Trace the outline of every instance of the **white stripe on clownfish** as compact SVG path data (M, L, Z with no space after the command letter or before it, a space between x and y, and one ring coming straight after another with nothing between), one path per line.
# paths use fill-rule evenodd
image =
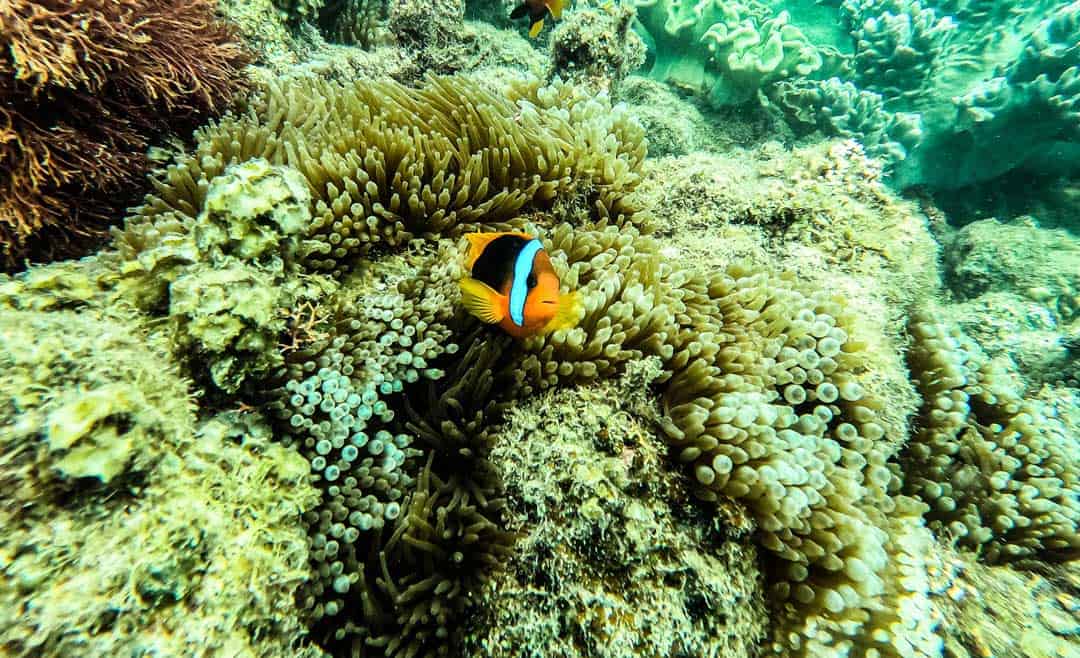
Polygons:
M529 291L527 282L533 268L534 259L537 253L543 248L539 240L533 239L524 245L515 261L513 279L509 299L509 310L512 321L518 326L522 326L524 322L524 309Z

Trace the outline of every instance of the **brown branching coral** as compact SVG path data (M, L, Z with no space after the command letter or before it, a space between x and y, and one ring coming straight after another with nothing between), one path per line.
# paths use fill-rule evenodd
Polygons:
M77 0L10 0L0 5L0 265L10 270L23 258L41 259L76 252L79 240L105 233L103 229L132 198L138 176L147 168L146 148L155 137L171 129L184 130L226 105L241 84L240 69L248 59L228 27L216 20L213 0Z

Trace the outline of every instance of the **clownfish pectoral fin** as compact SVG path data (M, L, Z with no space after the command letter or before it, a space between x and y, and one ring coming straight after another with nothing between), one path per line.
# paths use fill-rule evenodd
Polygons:
M528 11L528 4L524 2L518 6L512 11L510 15L510 19L518 19L524 17Z
M564 6L564 0L546 0L545 5L553 17L557 20L561 18L561 14Z
M568 329L577 325L580 320L584 308L579 292L573 292L559 296L559 309L554 317L544 327L542 332L546 334L562 329Z
M478 258L484 251L488 244L500 237L508 235L518 235L527 240L531 240L532 236L524 233L506 232L478 232L465 235L469 243L469 249L466 256L466 266L470 271Z
M465 277L459 282L463 304L470 313L482 321L489 324L495 324L501 321L505 315L505 303L503 303L503 296L486 284L470 277Z

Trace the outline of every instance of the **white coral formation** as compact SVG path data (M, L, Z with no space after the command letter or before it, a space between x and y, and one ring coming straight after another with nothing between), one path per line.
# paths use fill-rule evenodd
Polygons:
M844 5L844 10L854 24L852 32L856 44L853 62L857 79L864 87L878 92L892 100L904 97L915 97L925 91L924 85L935 70L937 58L944 52L956 28L955 22L948 16L939 18L934 9L925 7L917 0L899 0L884 3L855 0L848 0Z
M732 3L719 0L698 0L692 3L673 0L635 0L641 21L655 42L656 62L650 75L698 94L716 106L740 104L753 99L759 91L780 80L806 77L826 66L825 58L835 54L833 47L813 45L803 31L794 25L787 10L774 13L770 7L755 0L744 0Z
M908 359L924 399L917 430L904 456L905 489L926 501L931 508L927 516L931 527L943 535L953 537L959 545L978 551L986 562L995 563L1031 558L1051 561L1076 558L1080 553L1080 466L1075 457L1080 445L1048 408L1017 393L1007 375L983 355L981 349L955 327L941 324L925 313L914 318L911 331L916 340Z
M741 15L730 5L725 4L723 20L712 25L702 38L711 56L711 62L721 71L723 82L710 92L710 100L719 105L736 104L747 100L768 83L789 78L803 78L822 68L823 60L817 48L811 44L800 29L791 24L788 12L782 11L774 17L760 21L748 16Z

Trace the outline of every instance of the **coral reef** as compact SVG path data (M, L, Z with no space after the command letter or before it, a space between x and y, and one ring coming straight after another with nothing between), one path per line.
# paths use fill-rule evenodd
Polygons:
M519 135L515 150L526 153L544 152L550 140L536 137L541 125L583 145L565 152L566 162L595 177L602 169L588 164L602 158L625 169L606 167L599 195L577 202L595 213L590 225L599 230L562 225L548 235L553 262L565 269L564 282L582 292L587 314L579 328L523 344L524 353L493 371L499 379L512 381L495 400L528 396L549 387L592 381L614 375L629 361L649 354L663 359L665 400L672 416L665 426L682 459L693 463L699 494L715 498L715 490L749 503L756 521L771 533L767 548L789 563L789 575L772 582L774 592L788 600L782 632L798 638L790 648L813 653L818 646L832 646L831 634L864 638L874 646L891 640L887 629L915 621L887 616L874 616L868 621L878 634L862 631L864 625L830 620L843 611L853 621L878 606L877 600L912 600L910 610L919 610L921 592L909 577L901 588L899 572L889 575L906 562L890 563L889 552L917 555L928 539L918 522L918 508L905 499L894 501L884 491L892 476L883 464L898 443L879 440L886 436L904 436L904 412L884 409L876 392L904 388L902 383L862 378L862 383L853 376L864 367L881 375L866 359L883 358L889 363L887 349L875 358L864 339L848 338L865 330L825 296L804 294L788 277L734 268L726 274L692 274L659 266L657 245L635 235L632 226L641 222L622 196L635 185L641 152L617 135L633 140L637 134L616 115L605 115L600 106L580 106L573 95L560 95L559 88L513 87L510 95L521 100L515 108L460 79L453 87L436 80L426 89L414 92L387 85L323 88L321 93L298 96L273 88L264 107L246 118L225 122L202 136L203 152L169 171L160 196L148 200L132 222L130 233L140 235L148 224L168 229L174 222L188 222L206 201L178 191L215 189L204 184L180 183L194 178L197 166L212 172L219 164L259 156L306 172L316 216L296 250L296 262L309 270L328 271L341 278L375 243L393 246L415 236L439 237L480 214L463 202L451 214L442 209L455 198L468 200L470 188L454 187L462 178L484 182L483 171L436 183L444 174L446 163L414 170L436 178L429 185L451 187L426 194L424 177L409 187L382 191L376 181L390 179L379 153L410 152L378 139L399 139L408 132L372 131L364 157L371 162L356 170L355 158L347 177L328 180L333 162L325 157L318 163L295 154L303 134L261 125L260 116L286 117L302 108L313 130L309 139L332 143L320 135L336 133L307 99L326 99L327 104L344 108L335 114L347 126L353 116L364 118L363 126L380 107L374 98L395 100L381 112L387 125L408 125L414 116L436 125L438 115L427 115L446 98L461 99L446 106L459 107L482 100L476 114L498 123L499 116L520 115L534 126L527 134L508 124L507 136ZM398 651L428 651L453 637L449 624L465 599L457 594L483 578L505 544L494 524L498 486L488 482L466 490L488 492L476 497L477 509L455 492L463 490L447 477L485 471L482 393L469 406L457 401L446 409L465 419L478 412L480 424L448 445L469 441L466 453L481 458L467 469L440 470L445 421L425 421L432 430L422 431L422 418L416 418L406 432L372 432L356 405L369 404L382 423L391 423L395 404L384 404L377 414L378 396L372 386L387 384L384 396L395 392L394 380L367 380L355 365L371 361L364 344L384 339L387 326L377 324L366 339L349 337L366 325L354 310L327 322L338 338L307 350L298 374L289 374L283 388L295 410L280 416L301 431L295 441L327 483L324 491L325 512L309 517L321 583L308 598L331 638ZM735 462L740 468L730 487L742 487L761 468L762 478L787 471L770 463L790 450L770 447L768 430L803 437L808 458L815 454L819 470L809 481L795 475L778 475L808 500L782 515L776 487L726 488L729 473L719 473L721 457L733 461L740 454L758 454L754 462ZM486 554L431 547L426 550L440 556L477 556L473 567L449 571L459 575L437 589L450 567L422 560L411 547L435 525L429 520L435 509L445 507L439 517L490 528L493 535L477 547L491 546L493 557L480 559ZM484 206L486 222L510 219L527 202L574 195L574 169L551 181L544 193L545 170L531 174L532 180L511 168L488 192L505 189L519 197L509 202L514 206ZM594 156L588 130L570 130L557 115L546 110L567 103L574 121L576 107L582 110L580 127L597 120L596 128L617 137ZM428 286L445 289L453 277L424 260L399 293L421 296ZM765 415L753 439L761 442L747 453L729 443L749 426L738 416L724 420L728 404ZM786 364L775 372L755 367L755 375L740 388L734 376L710 375L711 358L743 354L716 372L739 372L748 362ZM396 530L369 547L371 552L362 557L351 545L370 529L377 529L379 516L403 518ZM693 429L703 399L730 403L717 403L719 425L708 433ZM378 317L398 332L411 323L436 329L450 317L401 318L400 328L393 328L394 314L380 311ZM378 446L375 457L387 453L380 470L347 450L346 437L356 449ZM807 523L802 515L826 515L841 529L844 540ZM395 505L395 486L418 487L404 516ZM344 595L361 597L363 614L343 624L332 620L353 607ZM415 473L426 452L417 448L417 437L427 436L427 464L415 477L392 479L396 468ZM402 302L357 302L339 308L411 308ZM795 415L791 409L820 396L822 412ZM367 240L353 238L345 219L368 216L359 233ZM440 354L410 351L408 362L426 363ZM462 373L447 376L449 391L476 392L461 388ZM352 137L341 144L342 159L363 144ZM897 505L894 529L880 516L881 510ZM468 355L497 349L482 342L464 350ZM811 336L821 340L823 352L816 352L802 344ZM849 575L838 583L824 575L845 568ZM933 644L930 627L912 641ZM381 494L374 497L367 489L385 481ZM556 153L543 156L543 162L559 166ZM445 291L433 297L433 309L448 297ZM794 546L829 547L806 554ZM463 359L465 364L486 363L482 356ZM782 325L784 316L807 327ZM474 148L483 148L480 136L469 139ZM436 163L441 157L435 148L427 150ZM870 571L881 571L887 578L868 577ZM721 351L720 345L735 343L740 347ZM338 199L343 189L352 207ZM440 405L411 405L431 411ZM758 314L757 309L774 308L772 314ZM459 121L448 125L456 129L468 128ZM455 509L481 518L451 514ZM229 151L251 143L248 151ZM829 631L810 631L825 623ZM435 533L444 537L458 536L456 532ZM365 191L352 181L359 175ZM619 284L610 279L617 267ZM852 509L849 500L865 501ZM520 158L526 168L533 157ZM418 574L414 570L423 563L426 570ZM416 203L394 202L412 197ZM438 344L448 344L446 338L435 339Z
M1077 387L1080 383L1080 364L1071 345L1076 328L1076 321L1069 325L1060 324L1045 302L1035 301L1024 293L1006 292L987 292L971 299L943 307L941 319L957 325L966 335L976 341L989 358L1003 362L1015 373L1028 389L1037 390L1044 385Z
M514 0L466 0L466 16L469 20L478 21L483 20L502 28L512 28L513 24L508 17L518 3Z
M1008 376L987 359L977 345L954 328L935 321L932 311L912 316L912 331L915 341L907 360L917 380L924 403L916 430L904 452L905 488L932 505L927 517L932 528L955 539L958 545L977 550L988 563L995 563L1034 558L1046 561L1075 559L1080 549L1080 502L1075 495L1080 488L1080 467L1075 459L1077 438L1047 405L1024 399Z
M916 0L902 0L898 2L876 2L865 0L845 0L844 7L845 16L851 24L855 47L852 64L855 79L864 89L878 93L892 101L919 94L935 72L938 57L945 52L946 47L956 28L956 24L948 17L939 18L933 8L924 7Z
M15 269L24 258L39 260L81 252L93 236L102 236L107 225L116 221L148 167L145 148L167 130L185 131L226 107L242 83L241 68L248 59L228 28L215 18L214 2L162 0L89 1L77 4L15 0L0 7L0 128L0 267Z
M654 62L649 74L717 106L758 100L778 106L799 129L814 127L827 136L860 138L870 153L883 157L897 187L924 185L936 190L958 190L1016 172L1044 176L1076 176L1077 154L1078 37L1080 3L1034 2L1020 10L1007 3L900 0L848 0L841 3L773 2L745 1L732 4L706 1L637 0L636 4Z
M392 41L393 30L389 30L387 24L388 15L394 6L404 6L406 12L414 12L418 3L393 3L383 0L259 0L263 2L271 2L284 23L293 33L305 33L306 40L317 48L324 45L319 42L318 35L332 42L358 46L369 50ZM442 7L436 7L432 14L445 16L455 12L456 3L450 2L442 5L449 7L449 12L441 11ZM235 7L231 12L238 15L251 14L250 8ZM424 17L429 24L433 22L430 17Z
M333 83L307 78L269 86L245 116L229 118L198 133L198 147L155 178L157 194L149 196L118 235L107 284L152 315L166 317L187 370L215 396L268 399L286 444L306 457L323 501L306 516L314 576L300 595L320 638L345 651L375 651L388 655L443 654L456 636L456 620L490 570L504 559L513 536L499 526L500 484L487 465L488 426L497 421L487 369L507 345L452 333L457 262L447 243L437 249L418 245L482 226L502 226L520 212L546 212L554 203L591 226L629 227L647 222L630 197L644 153L640 130L624 113L573 93L571 87L519 82L500 96L465 78L432 80L416 91L393 83ZM466 349L445 385L425 390L420 382L445 378L437 364L456 352L459 342ZM375 256L375 247L419 248L405 256Z
M758 525L762 544L779 559L771 589L788 628L777 637L777 648L787 655L827 655L838 646L859 646L861 651L902 653L904 645L931 654L934 644L933 619L922 613L924 594L918 581L897 572L932 541L922 528L917 505L887 495L892 476L885 463L894 449L886 437L903 433L903 427L890 426L881 400L853 376L862 370L869 355L852 318L824 294L804 294L788 279L734 268L708 282L709 297L716 299L723 314L701 337L710 337L712 345L696 341L703 357L694 358L673 375L663 396L668 415L666 432L681 461L692 464L701 496L721 495L744 501ZM880 599L891 601L883 606L899 616L878 612ZM724 327L738 327L737 333L725 333Z
M1068 324L1080 315L1080 241L1066 231L1042 229L1031 217L1005 222L985 220L969 224L948 237L944 251L945 284L959 300L969 300L990 292L1011 292L1027 296L1030 300L1042 303L1059 323Z
M173 217L155 226L130 223L117 244L120 258L133 259L120 266L117 285L133 302L146 309L162 309L177 327L176 347L197 380L208 380L216 389L232 394L269 375L284 364L278 340L290 322L286 310L311 301L327 286L316 279L301 281L288 277L296 271L292 263L300 247L298 234L311 226L310 192L304 177L288 167L272 167L263 159L254 159L227 169L223 174L190 190L202 192L198 219L186 227Z
M861 80L885 95L887 110L919 113L923 130L922 142L896 170L896 183L901 186L920 184L939 189L953 189L993 179L1015 170L1054 175L1067 174L1076 158L1075 111L1077 60L1077 16L1080 6L1075 2L1067 5L1043 6L1044 11L1009 12L1004 16L978 12L960 12L953 27L929 14L933 7L921 8L915 3L901 7L907 17L895 32L898 37L910 33L913 40L920 22L926 43L910 49L910 59L928 58L917 74L905 76L909 83L890 90L871 80L869 73ZM916 79L925 80L919 87L912 86ZM937 73L926 74L927 65ZM952 10L946 6L938 14Z
M303 597L330 637L363 646L365 642L385 646L388 656L435 648L452 639L453 622L474 587L470 579L483 577L508 542L487 517L495 515L494 498L495 483L471 483L485 474L454 459L453 467L445 464L460 442L471 446L477 458L482 457L482 434L474 439L471 425L463 435L448 432L446 425L430 418L447 413L438 399L422 401L419 392L409 397L425 413L422 418L403 407L401 391L419 381L441 379L445 373L427 364L458 350L446 325L453 310L446 300L449 282L437 260L407 263L392 258L373 264L368 275L327 302L335 310L327 314L326 331L334 340L317 340L289 355L288 375L274 409L286 428L287 443L299 449L309 460L317 482L326 488L320 510L307 515L318 577ZM470 551L455 545L465 525L478 535ZM346 616L362 600L362 609Z
M806 280L817 280L857 302L870 315L884 321L898 340L906 323L906 312L940 284L937 270L938 248L928 230L926 218L913 204L897 200L883 182L879 163L869 160L855 142L834 142L789 151L773 140L752 148L732 150L729 155L694 154L687 157L650 160L645 163L645 178L638 194L666 223L658 229L668 247L666 254L704 273L736 260L749 260L761 265L776 264L798 272ZM879 299L867 299L867 292Z
M922 111L928 136L914 161L907 163L898 172L900 184L918 183L950 188L999 176L1013 169L1024 168L1037 172L1068 173L1075 154L1076 97L1080 48L1076 46L1080 27L1080 4L1074 3L1061 7L1031 28L1021 43L996 46L1012 53L988 78L960 88L953 76L945 76L925 93L937 101ZM992 135L994 139L992 149L986 142ZM944 157L950 161L945 167L940 159ZM1048 150L1056 155L1046 157Z
M636 15L632 6L618 5L607 10L585 9L569 13L565 20L560 21L551 36L551 59L548 78L558 77L579 87L597 92L605 91L617 97L620 83L629 74L641 67L646 59L645 47L639 36L631 28Z
M871 156L879 160L889 169L907 157L910 151L918 146L922 133L919 115L910 113L893 113L885 110L883 97L875 92L859 89L853 84L834 77L824 81L816 80L783 81L777 84L771 94L772 101L795 127L815 129L826 135L857 140Z
M704 150L704 146L710 143L713 125L699 109L684 103L667 86L650 79L631 75L623 85L620 92L620 98L627 103L631 113L642 125L648 138L649 157L658 157L684 155L694 150Z
M1077 635L1080 630L1077 598L1080 582L1075 563L1071 563L1052 574L1016 570L1002 566L990 566L976 562L970 553L957 552L938 544L929 565L930 595L942 620L940 628L945 656L960 658L980 656L1022 656L1036 658L1059 658L1073 653Z
M59 492L89 477L106 486L123 486L121 475L149 470L158 457L155 445L182 432L189 412L186 388L177 376L166 355L158 352L154 358L142 357L144 349L132 328L105 318L83 317L68 311L45 312L5 308L3 315L5 404L3 410L4 492L10 501L31 505L36 494L54 487ZM161 375L159 387L140 386ZM106 359L118 358L120 365L109 369ZM67 326L66 339L56 332L58 326ZM44 382L53 389L39 390Z
M217 8L223 19L233 27L251 55L255 66L250 69L254 73L263 73L268 70L284 70L299 63L312 47L302 38L308 34L298 34L295 23L289 21L289 13L281 9L279 3L274 0L218 0Z
M560 99L555 91L523 86L513 92L534 100L518 111L508 98L499 98L464 79L439 81L416 93L394 84L342 85L306 80L288 89L273 85L246 116L229 119L200 133L198 150L154 179L159 193L148 198L117 239L123 261L119 285L145 308L169 308L169 316L186 326L181 341L199 371L204 363L215 386L225 391L238 391L248 370L267 373L282 359L273 337L283 331L287 319L278 313L326 288L320 280L291 278L300 263L314 270L341 271L377 244L401 245L415 237L465 229L478 219L495 226L528 204L581 193L601 211L602 222L643 222L627 195L638 179L633 170L644 155L633 126L621 112L603 116L597 101L571 101L578 110L566 120L551 105ZM304 147L336 143L337 159L325 152L317 161ZM467 135L475 151L465 157L456 150L457 135ZM405 128L421 120L442 128L421 135ZM188 290L220 292L193 305ZM631 140L606 142L603 134L628 135ZM352 125L365 126L369 142L359 138ZM531 143L543 156L522 158ZM262 292L257 295L237 293L243 287ZM487 132L489 125L502 125L503 131ZM459 121L466 109L473 123ZM228 171L228 163L247 163Z
M319 655L314 649L294 647L306 631L300 614L288 603L306 577L307 542L294 518L315 503L316 493L305 481L307 463L274 441L267 424L254 413L230 413L198 420L188 383L177 374L163 333L150 333L116 306L105 309L84 292L95 288L87 272L55 267L51 283L65 279L71 286L44 285L39 270L5 284L0 296L0 365L6 375L0 379L0 473L3 535L0 539L0 645L6 655L43 657L85 655L185 654L195 647L207 654L256 656ZM39 292L46 310L20 310L11 304L32 300ZM62 288L81 293L57 295Z
M182 652L194 624L209 627L206 650L266 655L291 651L358 656L502 655L548 643L531 655L631 655L940 656L954 635L943 629L940 543L952 542L1007 575L1018 564L1050 570L1075 554L1077 512L1073 420L1053 417L1051 404L1007 388L979 349L922 309L939 282L925 217L884 189L881 167L850 139L786 152L774 141L732 153L646 160L645 130L629 109L578 85L486 77L428 77L415 87L351 74L336 59L299 74L265 81L244 110L200 129L194 147L151 176L153 191L114 234L112 249L84 262L41 268L0 281L0 300L12 310L3 361L19 373L0 412L15 419L0 435L0 480L5 486L17 535L2 545L6 610L34 609L2 639L16 653L65 652L92 633L100 653ZM839 55L796 26L812 9L659 1L642 7L642 20L694 53L685 63L656 61L665 78L683 72L719 105L790 91L792 111L816 126L874 139L884 154L917 132L886 95L914 99L941 62L921 57L888 75L912 43L945 43L945 26L913 4L903 5L919 21L866 19L856 69L877 96L836 83L802 87L801 79L844 72ZM584 308L574 328L515 342L458 309L463 233L525 229L540 237L565 288L579 292ZM412 82L470 39L460 3L432 6L398 2L383 16L407 62L394 70ZM586 9L552 33L553 57L573 56L589 79L618 91L628 55L589 31L610 24L602 10ZM66 615L64 583L40 576L52 563L78 576L106 550L124 555L139 532L155 536L135 572L104 569L90 587L100 605ZM49 513L72 521L74 543L40 548ZM812 107L829 92L849 99L819 123ZM227 549L239 534L245 563L222 574ZM54 355L20 347L38 333L51 337ZM76 329L76 347L63 347L60 327ZM84 548L91 530L112 540ZM352 7L332 2L318 16Z
M450 44L461 40L464 27L464 0L448 0L435 4L415 0L391 3L388 10L387 27L402 47L414 53L419 71L434 73L452 73L460 70L462 59L456 49L447 49Z
M715 105L739 104L755 98L758 91L777 81L793 77L805 77L822 69L826 62L820 50L809 42L804 33L791 23L790 16L785 10L773 15L768 7L753 0L733 4L716 1L686 3L669 0L636 0L639 16L653 43L655 59L649 75L688 91Z
M646 152L638 129L621 111L605 115L599 102L571 95L570 87L541 88L538 83L515 87L509 97L498 96L466 78L436 79L416 93L394 83L343 84L303 79L290 87L274 84L252 103L248 115L227 119L199 134L197 149L154 181L159 193L148 198L124 233L135 234L155 220L182 236L190 230L181 221L202 211L207 183L232 163L258 158L295 168L305 176L312 195L313 220L300 237L296 258L313 269L330 271L342 269L376 245L400 246L415 237L430 237L474 228L481 218L486 226L499 227L527 206L582 194L600 213L600 223L631 224L646 221L628 196L639 178L635 170ZM460 153L457 142L467 137L470 152ZM408 129L421 123L431 128L422 134ZM147 249L132 242L131 256ZM571 106L567 117L559 103ZM535 149L539 157L522 157Z
M505 68L542 74L543 62L525 39L499 31L487 23L465 21L466 5L461 0L433 3L416 0L393 2L382 0L337 0L326 5L319 13L317 22L307 29L313 32L308 39L317 51L315 58L338 70L341 78L354 79L358 70L367 70L359 76L380 79L389 76L401 82L413 83L422 81L425 75L470 72L483 69ZM342 48L339 44L361 48Z
M491 459L505 481L509 512L508 527L523 534L506 569L497 574L481 596L462 649L464 656L635 656L640 655L753 656L768 627L762 587L755 564L756 551L744 529L740 540L718 534L707 509L690 510L685 506L686 484L682 476L666 467L666 447L649 426L659 413L646 391L649 379L661 373L657 359L627 364L628 373L617 385L559 391L512 410L494 442ZM741 518L739 510L728 507L729 520Z
M948 309L948 315L992 357L1004 357L1019 366L1021 375L1030 386L1060 382L1073 386L1080 380L1080 364L1069 346L1070 337L1080 330L1080 244L1068 231L1042 228L1032 217L1021 217L1007 222L981 219L943 237L945 284L958 302Z
M319 14L327 0L272 0L275 7L283 13L289 22L299 22L303 21L314 22L318 20Z

